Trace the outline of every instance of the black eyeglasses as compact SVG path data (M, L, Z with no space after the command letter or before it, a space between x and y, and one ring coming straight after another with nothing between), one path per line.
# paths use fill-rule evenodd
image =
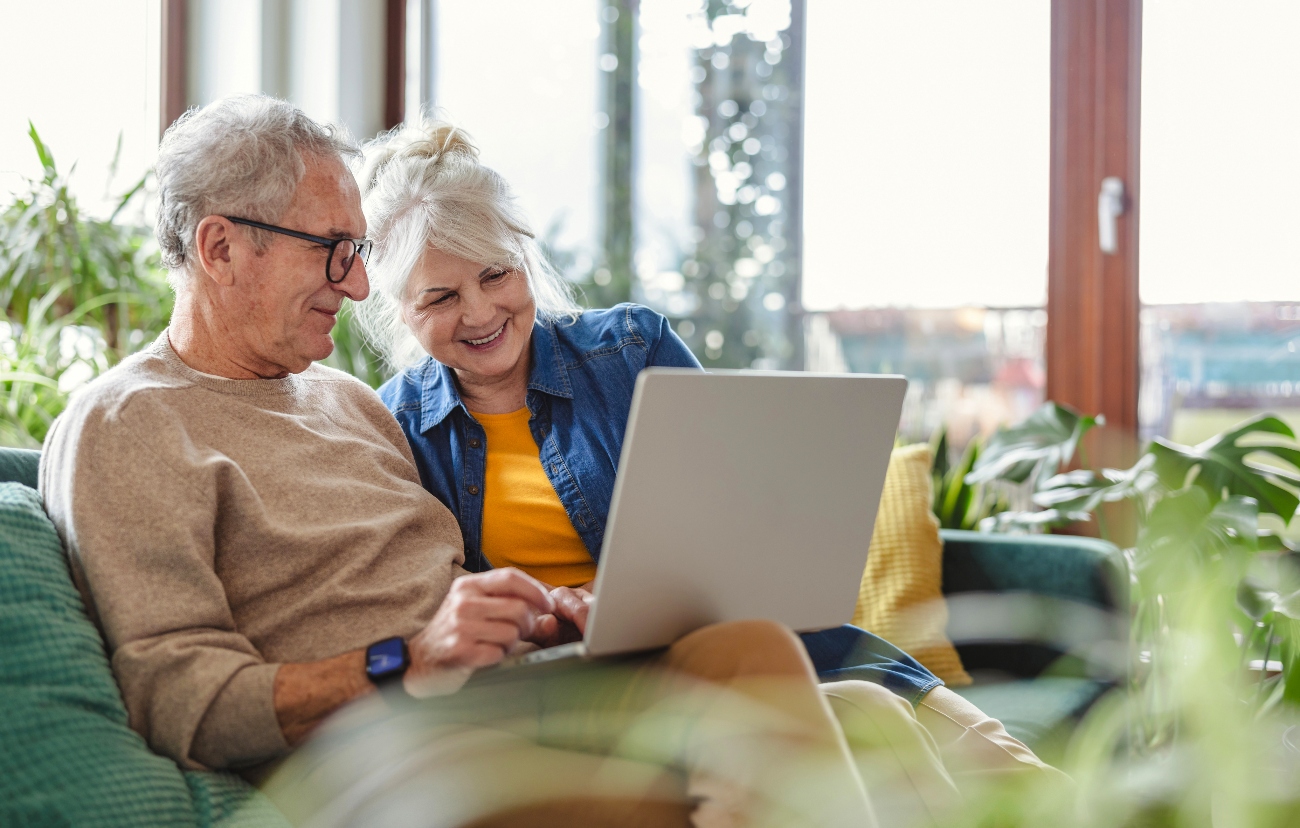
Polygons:
M326 278L328 282L335 284L342 282L346 277L356 258L360 257L363 263L367 263L373 244L372 240L364 239L334 238L323 237L251 220L230 216L224 217L232 222L305 240L326 247L329 252L326 267Z

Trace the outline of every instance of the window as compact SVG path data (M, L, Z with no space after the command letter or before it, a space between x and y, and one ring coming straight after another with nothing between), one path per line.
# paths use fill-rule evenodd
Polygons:
M1166 435L1179 442L1196 443L1255 413L1268 409L1300 426L1300 250L1294 242L1300 227L1300 113L1300 55L1292 42L1300 24L1300 6L1287 2L1222 3L1148 0L1144 11L1141 259L1142 345L1141 427L1144 435Z
M942 424L958 444L1003 422L1022 418L1042 401L1048 224L1049 75L1050 7L1036 0L1000 3L868 3L830 0L809 4L806 82L803 303L808 312L809 368L904 373L911 380L902 430L907 437L926 440Z
M544 5L528 0L486 0L472 3L441 3L436 6L433 87L429 99L437 113L463 128L475 139L484 162L502 174L513 188L540 238L553 250L566 254L568 269L576 276L590 272L598 228L597 203L597 136L607 125L600 122L598 58L601 44L600 10L595 0Z
M41 164L27 134L29 119L53 154L61 174L71 174L71 186L84 210L107 216L123 193L133 186L152 164L157 144L160 29L158 0L126 0L114 4L51 0L40 3L7 3L4 23L11 34L0 54L0 73L7 79L4 105L0 110L0 185L7 192L23 190L23 180L41 177ZM34 36L51 30L51 21L59 21L57 38ZM108 176L120 138L121 144L115 176Z

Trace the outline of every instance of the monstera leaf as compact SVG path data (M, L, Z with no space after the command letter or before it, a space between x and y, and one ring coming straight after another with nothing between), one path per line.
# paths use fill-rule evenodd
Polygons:
M1171 490L1182 489L1188 482L1204 491L1212 502L1227 495L1252 498L1258 503L1259 511L1274 514L1289 523L1300 504L1300 499L1287 485L1300 486L1300 449L1295 446L1295 434L1288 425L1275 416L1261 415L1194 447L1184 446L1156 437L1148 451L1155 459L1152 468L1163 486ZM1251 459L1252 455L1267 455L1281 462L1281 466L1265 465ZM1254 437L1243 445L1242 438Z
M1140 581L1156 591L1172 590L1180 582L1212 567L1236 581L1242 577L1258 549L1258 505L1252 498L1232 495L1214 504L1202 488L1189 487L1180 491L1169 493L1156 502L1139 534L1136 561Z
M1160 481L1152 469L1155 459L1147 453L1131 468L1126 470L1104 469L1099 473L1085 469L1059 474L1047 480L1033 498L1035 504L1045 509L1067 512L1093 512L1102 504L1137 498L1145 498Z
M1082 436L1090 429L1105 422L1101 417L1084 416L1066 406L1048 401L1020 425L998 430L985 446L972 471L965 477L968 484L997 479L1023 483L1033 477L1034 488L1055 474L1062 465L1070 461Z

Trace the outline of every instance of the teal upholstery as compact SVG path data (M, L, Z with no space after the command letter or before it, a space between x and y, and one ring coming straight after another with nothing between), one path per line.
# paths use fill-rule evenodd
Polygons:
M141 737L127 726L127 714L98 632L86 616L80 596L73 585L58 535L43 510L38 492L23 483L35 483L38 453L0 448L0 476L12 476L23 482L0 482L0 684L0 826L213 826L217 828L283 828L288 823L260 792L236 776L224 773L182 772L175 763L151 752Z
M4 641L4 657L0 664L0 684L4 689L4 715L0 717L0 824L87 825L190 825L196 823L190 793L175 763L150 753L140 736L127 727L127 715L98 634L83 613L81 601L68 576L57 534L43 512L37 492L13 482L0 484L0 641Z
M949 605L948 633L975 685L956 691L1005 724L1010 733L1050 758L1072 726L1102 694L1119 683L1126 665L1128 572L1123 554L1112 544L1092 538L1042 535L996 535L943 529L943 589Z
M0 448L0 481L20 483L33 489L37 488L40 452L35 450L8 448Z

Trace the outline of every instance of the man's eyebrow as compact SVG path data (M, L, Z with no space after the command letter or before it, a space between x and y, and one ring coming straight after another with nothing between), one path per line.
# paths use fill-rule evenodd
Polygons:
M344 239L363 238L364 234L361 236L353 236L350 231L349 231L333 227L324 235L327 237L339 239Z

